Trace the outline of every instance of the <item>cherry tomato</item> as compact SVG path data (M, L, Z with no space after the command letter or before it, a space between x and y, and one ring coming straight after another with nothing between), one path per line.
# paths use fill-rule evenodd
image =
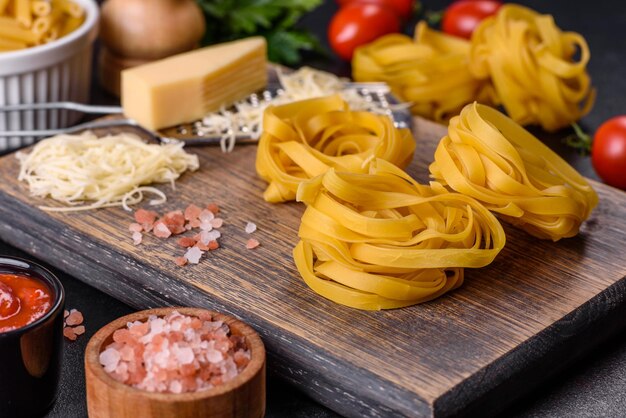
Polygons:
M399 32L400 28L400 22L398 17L390 10L382 6L374 4L368 4L350 3L338 11L332 18L328 31L328 38L331 46L336 53L342 58L346 60L351 60L354 51L357 47L371 42L379 37L390 33Z
M591 152L593 166L596 172L607 184L621 189L626 191L626 115L614 117L603 123L595 134Z
M404 21L408 20L412 16L415 9L415 0L337 0L338 5L341 7L351 3L365 3L376 4L381 5L390 9L398 16Z
M446 33L463 38L470 39L473 32L483 19L487 17L495 14L502 5L501 1L489 0L461 0L451 4L445 11L442 20L442 30Z

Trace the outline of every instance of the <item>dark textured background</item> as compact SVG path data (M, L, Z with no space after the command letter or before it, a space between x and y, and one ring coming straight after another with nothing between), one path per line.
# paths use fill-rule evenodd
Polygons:
M530 395L513 405L501 416L534 417L560 416L575 417L615 417L626 416L626 336L620 335L610 341L602 343L595 352L557 377L534 389ZM597 1L569 0L547 1L519 1L541 12L553 14L557 23L562 29L580 32L585 36L593 53L589 69L598 92L597 100L593 110L580 124L591 133L607 118L626 112L626 79L622 65L626 62L626 44L624 34L626 26L626 1ZM61 279L67 291L67 307L81 309L86 319L87 333L76 342L66 342L65 360L58 400L46 417L70 418L86 416L83 358L85 345L95 331L113 319L131 312L131 308L57 270L52 269ZM304 396L295 389L270 377L268 387L268 401L267 418L291 418L308 417L317 418L336 417L334 413ZM595 178L588 157L581 157L560 143L560 139L569 132L565 131L555 135L537 134L585 175ZM303 19L300 25L312 29L326 44L325 33L330 17L336 8L333 2L327 1L323 6ZM336 60L309 59L306 63L344 75L349 75L349 66ZM94 103L115 103L115 99L107 95L94 85L93 98ZM0 254L30 257L0 241ZM450 2L426 0L424 5L425 9L438 10ZM614 243L626 248L625 241Z

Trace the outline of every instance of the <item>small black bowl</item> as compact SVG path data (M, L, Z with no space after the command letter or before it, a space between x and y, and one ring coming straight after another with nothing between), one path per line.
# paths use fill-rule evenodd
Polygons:
M0 332L0 417L37 417L49 408L56 398L57 394L61 368L63 341L63 314L65 302L65 293L61 283L50 271L35 263L15 257L0 256L0 274L15 274L27 276L40 280L47 284L53 295L52 308L42 317L30 324L8 332Z

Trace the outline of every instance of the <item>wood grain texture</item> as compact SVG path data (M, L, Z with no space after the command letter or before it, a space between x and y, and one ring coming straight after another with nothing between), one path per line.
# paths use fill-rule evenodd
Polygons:
M310 291L297 274L291 256L303 207L295 203L272 205L261 200L265 184L254 173L255 146L240 147L226 155L216 148L196 148L202 166L199 172L182 176L175 191L163 186L169 200L159 211L183 208L190 203L220 203L225 221L221 247L198 265L179 268L171 260L182 253L174 241L145 236L143 245L134 247L127 228L133 216L117 208L77 214L46 214L35 207L45 201L30 197L25 185L16 183L17 162L12 155L0 160L0 236L6 241L54 265L137 308L172 304L204 307L241 317L262 333L269 355L268 367L332 409L349 416L450 416L493 413L624 325L626 215L626 193L594 182L601 201L579 236L556 243L540 241L516 229L506 226L507 245L490 267L467 271L463 287L433 302L393 311L363 312L337 305ZM418 145L409 173L421 181L428 181L427 167L445 127L418 118L414 128ZM262 245L253 251L244 249L248 236L243 230L247 221L254 221L260 229L254 235Z
M136 312L113 321L102 328L90 339L85 351L85 366L88 412L90 418L156 418L167 417L188 418L200 417L213 418L262 418L265 413L266 390L265 383L265 350L259 335L248 325L232 317L203 309L195 308L175 307L177 308L160 308ZM100 354L113 340L113 332L125 327L127 323L137 321L146 321L150 315L165 316L176 310L185 315L198 316L209 314L215 320L223 321L229 326L232 334L244 337L251 356L249 364L233 379L211 389L179 394L149 392L137 389L116 381L105 372L99 361Z

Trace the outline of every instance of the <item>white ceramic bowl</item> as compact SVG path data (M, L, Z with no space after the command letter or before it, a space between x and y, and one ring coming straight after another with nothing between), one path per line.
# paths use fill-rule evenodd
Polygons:
M99 10L96 0L73 0L84 8L86 15L85 22L76 30L64 37L50 43L17 51L0 53L0 105L55 102L60 101L88 103L92 68L92 48L98 32ZM14 131L65 127L76 123L81 115L75 112L51 110L45 111L0 112L0 131ZM0 152L21 147L33 143L36 138L30 137L3 137L0 132Z

